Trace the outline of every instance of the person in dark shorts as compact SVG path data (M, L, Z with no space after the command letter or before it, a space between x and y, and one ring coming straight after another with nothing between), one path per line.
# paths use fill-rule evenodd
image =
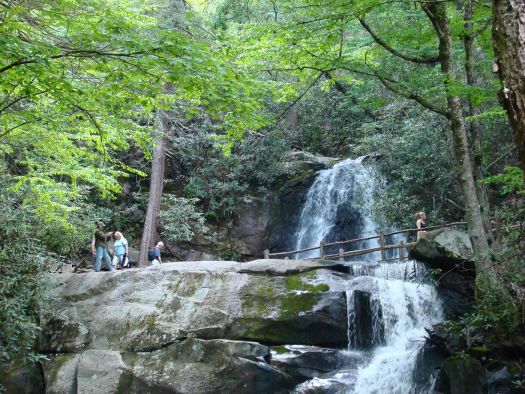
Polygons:
M428 227L428 226L426 223L426 216L425 212L421 211L422 212L418 212L416 216L417 217L416 226L419 231L417 233L417 239L419 239L422 232L424 232L424 229Z
M148 254L148 259L151 265L157 265L162 263L161 255L161 251L164 247L164 243L160 241L155 245L155 247L149 249Z

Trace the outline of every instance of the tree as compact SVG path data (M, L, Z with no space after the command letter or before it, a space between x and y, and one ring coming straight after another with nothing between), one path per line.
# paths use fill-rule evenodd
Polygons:
M457 11L445 2L431 0L423 2L385 2L374 0L364 0L356 2L337 1L329 4L312 4L308 2L284 1L277 9L275 18L264 23L255 23L248 27L243 25L249 48L254 48L254 41L259 42L254 52L247 55L260 70L294 73L307 90L320 81L322 76L330 75L328 84L347 83L351 85L373 78L379 81L388 89L397 95L416 102L426 109L445 117L449 122L456 160L460 170L464 204L470 234L478 261L484 261L488 255L488 245L473 168L463 109L464 78L460 73L461 68L456 64L458 31L452 30L450 18L455 26L462 20ZM290 92L283 89L283 95Z
M522 169L525 169L525 32L525 4L518 0L493 0L493 23L492 27L495 58L495 70L498 72L502 87L499 97L501 103L507 112L510 123L514 132L515 141Z
M159 215L164 179L166 157L165 136L164 134L167 129L166 113L161 112L159 122L161 126L154 144L151 169L149 194L148 203L140 247L139 263L139 267L145 267L148 263L148 249L153 246L157 229L157 220Z

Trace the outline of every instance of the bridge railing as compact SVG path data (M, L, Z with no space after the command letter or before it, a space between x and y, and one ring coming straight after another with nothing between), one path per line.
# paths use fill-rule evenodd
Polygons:
M406 243L402 240L397 244L386 244L386 238L390 236L407 233L413 233L422 230L415 228L410 229L387 232L381 231L377 234L354 239L327 243L322 242L317 246L296 250L270 253L267 248L264 252L264 259L277 258L282 258L287 259L292 255L311 251L315 250L319 250L319 257L308 259L338 259L342 261L347 257L351 257L376 252L381 252L381 260L386 261L387 257L386 250L399 249L399 259L404 259L408 256L405 255L406 248L413 246L416 242ZM356 250L345 251L344 246L359 242L367 241L374 239L379 239L379 246L375 247ZM466 222L455 222L439 225L426 227L424 230L425 231L454 226L466 225ZM339 249L337 254L326 254L324 249L335 246L343 246Z

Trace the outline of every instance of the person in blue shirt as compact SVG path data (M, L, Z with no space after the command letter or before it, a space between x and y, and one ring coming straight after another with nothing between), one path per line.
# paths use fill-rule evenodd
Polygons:
M118 259L119 264L122 268L129 267L129 257L128 243L121 232L118 231L114 233L115 242L113 248L114 252Z

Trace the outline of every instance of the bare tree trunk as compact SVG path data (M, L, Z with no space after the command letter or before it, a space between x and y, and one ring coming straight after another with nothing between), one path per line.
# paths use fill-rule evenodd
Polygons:
M474 176L463 112L460 98L451 91L450 86L455 77L453 63L452 41L448 16L445 3L436 0L425 3L422 7L432 23L439 37L439 53L441 70L443 74L445 86L447 90L447 114L452 132L454 148L461 170L461 181L465 203L466 213L466 218L474 251L474 256L477 266L477 271L481 272L489 268L488 259L489 250L488 243L479 203Z
M513 132L522 169L525 169L525 3L521 0L493 0L493 43L496 64L502 86L502 90L499 95L500 102L507 112Z
M159 117L160 117L159 124L159 132L155 142L152 160L150 186L148 205L144 225L140 248L139 263L140 268L148 265L148 251L150 247L154 246L155 238L157 231L157 222L160 206L163 188L166 156L165 141L165 132L167 129L167 114L161 110Z
M471 156L473 163L474 177L477 184L477 192L482 216L488 241L492 243L492 235L489 215L490 207L486 189L480 182L483 178L482 163L482 140L481 125L478 119L471 119L469 122L470 136ZM465 53L465 71L467 84L473 87L477 86L476 71L475 73L473 48L475 38L472 21L473 13L473 0L468 0L465 5L464 16L464 34L463 38ZM471 98L468 96L468 114L471 118L480 114L480 110L474 104Z

